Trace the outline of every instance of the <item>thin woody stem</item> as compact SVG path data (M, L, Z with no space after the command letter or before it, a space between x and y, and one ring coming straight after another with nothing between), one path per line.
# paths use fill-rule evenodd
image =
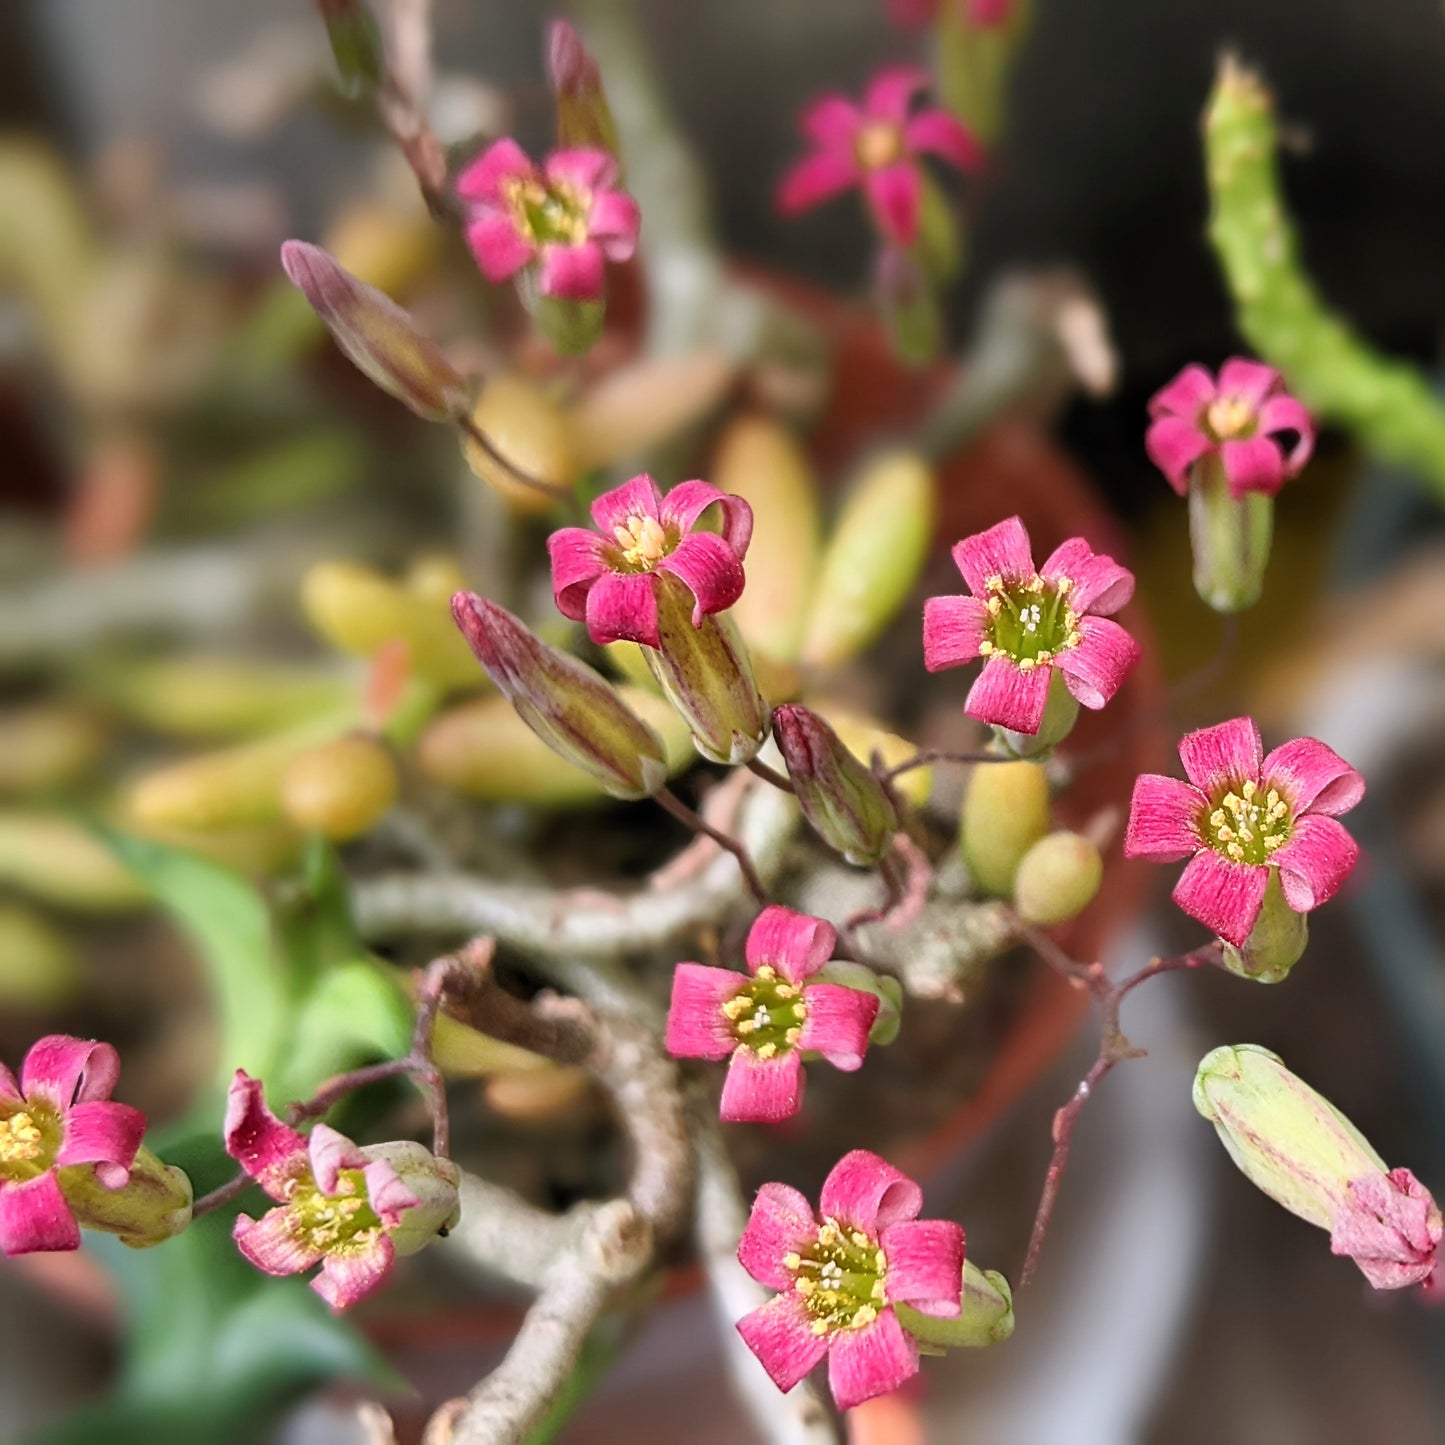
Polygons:
M787 776L755 757L746 764L749 771L779 789L790 794L795 792L793 785Z
M664 788L654 795L655 801L674 817L695 832L707 837L734 856L738 863L748 888L758 905L766 905L769 901L767 892L746 850L739 841L711 825L679 799L670 789Z
M456 421L462 431L485 452L487 456L519 484L545 495L558 502L566 502L572 495L569 489L547 481L528 472L507 456L487 434L470 417L464 415Z
M988 752L957 752L935 749L922 749L911 757L884 770L882 776L887 782L912 770L940 762L963 764L980 764L1006 762L1015 760L1004 754Z

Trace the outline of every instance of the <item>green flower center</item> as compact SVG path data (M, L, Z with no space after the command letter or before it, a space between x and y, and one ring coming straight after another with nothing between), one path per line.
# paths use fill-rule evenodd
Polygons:
M1202 419L1204 430L1216 441L1220 442L1253 436L1257 426L1257 413L1253 404L1243 397L1226 395L1218 398L1207 407Z
M785 1255L784 1265L794 1277L794 1289L802 1298L815 1333L820 1335L846 1329L860 1329L872 1323L886 1302L887 1256L874 1239L861 1230L849 1230L835 1220L825 1219L815 1240L802 1253Z
M287 1202L292 1212L293 1226L297 1239L322 1253L335 1255L360 1252L374 1243L384 1226L369 1204L363 1171L359 1169L340 1170L335 1194L323 1194L309 1174L294 1181Z
M50 1168L59 1149L63 1133L62 1121L53 1110L42 1104L11 1105L12 1112L0 1119L0 1180L18 1183L26 1182L43 1174Z
M545 184L535 179L514 177L502 183L503 198L520 233L537 246L548 244L579 245L586 241L592 196L561 181Z
M1007 656L1024 672L1051 663L1061 653L1079 645L1079 617L1066 599L1074 584L1066 576L1050 582L1037 575L1025 581L1006 581L998 576L986 580L983 598L991 619L987 638L980 645L980 654L986 657L997 654Z
M749 983L721 1007L739 1043L747 1046L763 1060L796 1047L807 1013L801 989L780 978L773 967L764 964Z
M1217 852L1233 861L1251 865L1263 865L1290 838L1292 825L1291 808L1274 787L1263 793L1254 781L1249 780L1217 797L1202 813L1199 827L1204 840Z
M641 572L653 570L659 560L671 550L677 539L670 539L666 530L658 520L650 516L631 515L625 523L614 526L613 536L619 550L621 563L630 570Z

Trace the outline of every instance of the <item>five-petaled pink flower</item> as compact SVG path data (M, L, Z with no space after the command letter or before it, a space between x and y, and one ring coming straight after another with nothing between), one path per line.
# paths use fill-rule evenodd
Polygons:
M1145 440L1146 451L1180 496L1187 494L1190 468L1207 457L1218 456L1232 496L1237 499L1249 491L1272 495L1302 470L1312 453L1315 437L1314 422L1301 402L1285 393L1282 375L1268 366L1240 357L1225 362L1216 381L1204 367L1192 363L1149 401L1151 421ZM1294 435L1288 448L1280 434Z
M779 1182L762 1185L738 1249L738 1259L755 1280L781 1293L737 1322L739 1333L781 1390L788 1392L827 1355L830 1387L838 1407L845 1410L898 1388L919 1370L919 1346L898 1318L894 1305L905 1304L927 1316L953 1319L960 1314L965 1242L963 1227L951 1221L918 1219L923 1193L916 1183L875 1154L859 1149L842 1157L822 1185L818 1219L803 1194Z
M1397 1168L1384 1173L1370 1174L1348 1182L1349 1202L1333 1218L1331 1232L1331 1252L1352 1258L1375 1289L1396 1289L1429 1282L1436 1269L1437 1255L1443 1233L1441 1212L1432 1196L1409 1169Z
M921 156L931 152L962 171L977 169L984 155L971 133L953 116L940 108L926 108L910 115L913 100L930 82L926 72L910 66L881 70L868 85L862 108L841 95L827 95L808 108L801 119L800 130L817 148L785 174L778 193L778 207L788 216L807 210L854 186L862 186L879 230L891 242L908 248L917 238L922 197Z
M336 1310L345 1309L377 1288L397 1258L423 1247L454 1219L457 1211L457 1171L450 1161L436 1158L413 1140L360 1147L324 1123L313 1126L309 1139L280 1121L266 1106L260 1082L238 1070L230 1088L224 1128L226 1150L278 1205L259 1220L239 1214L232 1232L242 1254L262 1271L279 1276L300 1273L320 1264L322 1269L311 1281L312 1288Z
M511 138L498 140L461 173L456 191L469 208L466 238L486 278L501 283L540 258L538 288L543 295L570 300L595 301L603 296L605 261L624 262L634 253L639 229L639 210L633 198L617 188L617 161L604 150L585 148L554 151L539 169Z
M744 587L743 562L752 532L752 510L744 500L698 480L682 482L663 497L650 475L642 474L594 500L590 512L599 531L576 527L560 528L548 538L556 606L570 619L586 622L592 640L600 645L621 639L659 648L657 587L663 574L678 578L694 596L693 623L699 626L704 615L723 611L737 601ZM720 534L693 529L700 515L716 502L723 526Z
M1323 742L1310 738L1293 739L1264 756L1259 729L1248 716L1190 733L1178 745L1188 782L1160 775L1140 775L1135 783L1124 847L1125 855L1163 863L1190 859L1172 894L1177 905L1236 948L1244 946L1260 913L1271 869L1277 869L1283 897L1293 911L1304 914L1331 899L1356 864L1359 848L1336 817L1356 805L1366 789L1362 777Z
M75 1250L81 1241L79 1228L64 1191L72 1169L91 1171L102 1186L113 1191L125 1187L145 1131L146 1119L138 1109L109 1100L120 1073L118 1055L111 1045L56 1034L39 1039L24 1057L19 1084L5 1066L0 1064L0 1252L8 1256L33 1252Z
M932 672L983 657L986 663L966 698L965 711L979 720L1025 734L1037 733L1045 711L1053 668L1059 668L1072 695L1091 710L1105 706L1142 651L1127 631L1107 616L1126 604L1134 592L1134 575L1107 556L1094 553L1082 537L1065 541L1036 571L1028 534L1017 516L959 542L953 549L953 559L973 595L933 597L925 601L923 628L925 666Z
M745 950L749 975L687 961L676 966L666 1030L666 1048L672 1056L731 1060L721 1097L720 1116L724 1121L778 1122L800 1112L804 1088L801 1051L816 1051L838 1068L851 1072L860 1068L881 1000L872 993L836 984L806 982L829 962L837 938L834 928L825 921L774 904L761 912L749 932Z

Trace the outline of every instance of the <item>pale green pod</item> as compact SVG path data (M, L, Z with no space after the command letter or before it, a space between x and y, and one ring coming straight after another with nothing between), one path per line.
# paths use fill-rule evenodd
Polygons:
M1050 817L1050 789L1044 766L1024 760L975 765L965 785L961 811L960 842L962 856L980 890L999 897L1012 897L1018 866L1029 849L1048 832Z
M403 1210L398 1225L387 1232L397 1256L406 1256L417 1252L456 1225L460 1212L458 1192L460 1177L458 1168L451 1160L435 1156L421 1144L409 1139L362 1146L359 1152L369 1161L383 1160L392 1166L403 1183L417 1199L417 1203Z
M116 1235L122 1244L139 1250L161 1244L181 1233L191 1223L193 1196L191 1180L180 1168L166 1164L143 1145L132 1164L128 1183L119 1190L110 1190L96 1178L93 1165L65 1166L56 1171L60 1188L80 1227Z
M1019 915L1026 923L1037 926L1049 926L1071 920L1092 902L1102 882L1103 864L1098 848L1091 840L1076 833L1059 831L1047 835L1031 846L1019 863L1014 883L1014 906Z
M1011 1288L1002 1273L980 1269L970 1260L965 1260L960 1316L950 1319L929 1316L902 1304L895 1306L901 1324L926 1347L939 1351L949 1348L982 1348L1010 1339L1015 1327Z
M1302 956L1308 943L1308 915L1294 911L1285 900L1277 868L1271 868L1261 912L1242 949L1222 941L1224 966L1238 976L1266 984L1281 982Z
M1219 457L1210 455L1191 469L1188 498L1194 586L1201 599L1215 611L1230 615L1247 609L1257 602L1261 594L1273 536L1274 497L1252 491L1238 498L1232 497Z

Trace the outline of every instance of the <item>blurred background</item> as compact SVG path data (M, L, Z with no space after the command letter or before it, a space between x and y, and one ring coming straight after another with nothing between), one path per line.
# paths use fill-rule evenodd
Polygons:
M478 484L449 438L374 392L342 362L276 262L283 238L316 240L399 300L473 373L554 376L420 196L365 104L338 95L324 30L303 0L14 0L0 10L0 1055L13 1065L41 1031L95 1032L126 1047L122 1093L164 1122L183 1115L220 1045L197 951L75 819L79 810L282 887L302 848L296 829L266 817L164 818L144 780L190 757L335 726L378 681L377 649L302 595L318 564L344 562L417 598L493 584L536 603L539 524ZM1256 989L1222 975L1164 980L1134 997L1125 1024L1151 1057L1114 1074L1084 1119L1046 1270L1017 1300L1018 1333L1006 1347L931 1368L914 1397L931 1440L1114 1442L1434 1442L1445 1437L1445 1316L1368 1288L1317 1233L1270 1205L1232 1170L1188 1100L1194 1062L1216 1042L1264 1043L1354 1119L1387 1158L1445 1190L1445 575L1439 491L1327 427L1314 463L1281 497L1267 590L1232 652L1109 783L1117 804L1136 769L1167 765L1177 731L1251 710L1272 742L1314 732L1365 772L1371 793L1350 821L1366 852L1351 886L1316 922L1308 958L1283 986ZM1093 530L1135 569L1161 675L1138 685L1140 715L1219 650L1220 625L1192 595L1184 511L1142 452L1146 401L1184 365L1247 350L1209 243L1200 120L1221 50L1234 48L1269 81L1283 128L1285 190L1308 267L1329 304L1383 352L1434 371L1445 310L1445 14L1436 0L1034 0L987 171L965 194L967 269L947 302L951 353L968 356L1008 278L1064 275L1096 304L1114 348L1113 387L1041 386L973 432L942 473L941 545L1017 506L1039 533ZM858 371L850 385L881 397L872 409L812 398L810 366L730 371L677 401L689 444L668 454L701 467L728 420L758 406L807 423L824 490L876 439L913 429L945 380L908 375L866 338L871 240L855 197L787 222L772 207L801 106L827 89L856 93L880 62L926 54L924 35L893 23L883 0L644 0L633 7L669 110L704 176L717 253L789 293ZM123 1297L88 1248L85 1260L0 1265L0 1437L23 1439L106 1391L127 1348ZM928 1152L929 1204L960 1211L979 1259L1013 1278L1048 1153L1048 1117L1093 1055L1069 1022L1018 1096ZM448 144L513 133L535 154L553 127L542 40L552 8L525 0L434 0L434 128ZM563 1440L741 1440L705 1305L684 1290L645 1329ZM508 850L565 858L569 796L536 810L442 769L407 791L408 811L342 856L359 872L454 843L478 870L506 876ZM468 1310L424 1275L362 1319L362 1328L431 1404L465 1387L505 1342L507 1316ZM515 1100L479 1084L476 1140L562 1203L569 1161L599 1127ZM955 740L958 676L911 699L915 609L900 623L899 677L878 682L859 661L842 690L920 741ZM1120 968L1197 939L1167 902L1167 877L1110 861L1127 878L1098 933ZM610 860L634 876L680 842L650 817L614 807L603 825ZM636 351L638 281L614 282L615 332L563 383L585 390ZM291 1442L350 1439L333 1393L277 1426ZM974 1049L977 1022L939 1036Z

